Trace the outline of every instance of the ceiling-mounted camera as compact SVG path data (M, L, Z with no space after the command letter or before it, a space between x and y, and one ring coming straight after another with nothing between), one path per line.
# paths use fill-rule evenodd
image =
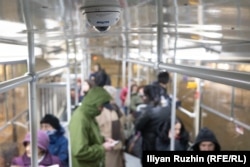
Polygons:
M83 15L86 15L87 20L90 25L93 26L96 31L101 32L105 32L109 30L111 26L115 25L120 19L121 8L116 6L99 6L97 7L83 7L81 8Z

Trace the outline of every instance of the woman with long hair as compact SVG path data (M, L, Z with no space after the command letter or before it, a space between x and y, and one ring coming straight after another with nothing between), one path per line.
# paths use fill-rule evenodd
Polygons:
M158 136L156 140L156 150L159 151L170 151L170 142L172 136L173 138L173 133L174 135L175 143L174 150L177 151L185 151L188 149L189 135L187 131L185 129L184 125L180 119L178 118L176 118L175 122L174 133L171 130L171 119L165 122L163 122L159 125L158 132Z

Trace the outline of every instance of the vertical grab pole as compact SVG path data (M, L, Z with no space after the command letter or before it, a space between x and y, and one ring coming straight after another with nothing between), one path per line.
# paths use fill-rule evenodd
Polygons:
M74 65L75 63L74 67L75 79L75 106L77 106L79 102L79 98L78 85L77 79L78 77L77 78L78 74L78 70L77 55L77 50L76 46L75 39L71 42L73 43L74 57Z
M234 115L234 110L235 96L235 87L232 87L231 94L231 117L234 118L235 114ZM233 69L235 70L235 65L233 65Z
M127 1L124 1L125 10L124 15L125 32L126 33L122 34L123 43L124 47L123 52L123 58L122 67L123 87L127 86L126 85L126 66L127 60L129 57L129 37L128 32L130 20L129 22L129 14ZM129 75L127 80L128 86L128 92L126 96L126 100L127 98L129 102L130 100L130 86L131 70L131 64L129 64L128 75ZM125 114L129 113L129 108L128 106L127 113L125 110Z
M123 53L122 66L122 87L123 89L126 85L126 57L125 53Z
M85 40L84 38L81 43L82 47L81 45L82 54L81 69L81 75L82 81L83 81L88 78L88 76L86 68L87 54L86 50L82 49L85 48L86 48L87 44L86 38Z
M176 116L176 103L177 87L177 74L175 71L173 78L173 95L171 113L171 131L172 133L170 145L170 150L173 151L174 151L175 141L175 137L174 139L175 133L175 129L174 131ZM174 47L174 51L173 64L177 63L176 62L176 51L178 36L178 28L177 30L178 22L178 9L177 0L174 0L175 12L175 36Z
M195 132L195 136L197 136L201 125L201 114L202 116L200 109L201 100L200 96L201 90L201 80L200 78L196 78L195 81L197 85L195 98L194 111L195 115L194 122ZM198 11L198 24L202 26L203 24L203 0L199 0ZM201 63L200 61L196 61L198 62L195 64L199 66Z
M200 128L200 122L201 118L200 114L201 116L200 111L200 104L201 100L200 96L201 90L201 79L199 78L195 78L195 81L197 85L195 99L194 111L195 115L195 120L194 124L195 130L195 136L197 136Z
M33 167L37 167L38 165L38 158L37 151L38 153L37 140L37 128L38 130L37 123L37 117L38 115L36 111L36 76L35 65L34 44L34 39L33 24L31 19L30 6L30 1L28 0L21 0L21 7L26 26L27 30L28 50L28 57L27 61L28 75L29 75L33 78L29 83L28 87L29 99L29 122L31 134L31 166Z
M163 45L163 7L162 9L163 5L163 4L162 0L157 0L157 13L158 11L157 15L158 19L157 30L157 62L158 64L162 62Z
M70 70L69 53L70 53L69 48L68 40L66 40L66 51L67 49L66 58L68 67L66 69L67 80L66 81L66 90L67 106L67 119L66 123L68 127L71 117L71 106L70 89L71 89L70 86L71 81L70 80ZM68 151L69 155L71 155L71 146L72 145L68 144ZM71 156L69 156L69 167L73 166L72 165L72 161ZM68 137L68 143L70 143L70 137Z
M66 83L67 81L66 85L66 89L67 105L67 123L69 123L71 116L71 102L70 93L71 87L70 89L71 84L70 86L71 81L70 76L70 69L69 54L69 47L68 40L66 40L66 51L67 49L66 58L68 68L67 66L66 71Z

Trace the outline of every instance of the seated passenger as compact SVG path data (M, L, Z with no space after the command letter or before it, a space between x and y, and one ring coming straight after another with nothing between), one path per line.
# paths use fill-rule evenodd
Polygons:
M203 128L202 128L197 136L194 144L191 148L193 151L220 151L220 145L213 132L209 129L205 127Z
M60 124L58 118L53 115L49 114L46 114L42 120L40 121L41 127L42 130L46 131L47 135L48 134L50 141L49 146L48 148L50 153L55 156L59 157L61 161L63 166L66 167L68 166L68 141L64 135L65 131L63 127Z
M39 165L44 166L57 165L61 167L62 167L61 163L58 157L56 157L50 154L48 150L49 143L49 139L47 135L44 131L39 131L37 132L37 136L38 142L37 140L38 150L38 161ZM31 165L31 144L30 146L31 137L30 133L28 133L25 138L23 142L23 144L25 147L25 152L22 156L16 157L12 160L12 164L10 165L15 166L26 167Z
M168 121L161 124L160 125L158 129L158 131L159 137L157 137L156 142L156 150L159 151L170 151L170 143L172 134L171 133L171 119L168 120ZM186 151L188 148L189 136L186 130L185 129L184 125L180 119L178 118L176 118L175 125L174 130L175 128L175 140L174 144L175 144L174 150L177 151Z

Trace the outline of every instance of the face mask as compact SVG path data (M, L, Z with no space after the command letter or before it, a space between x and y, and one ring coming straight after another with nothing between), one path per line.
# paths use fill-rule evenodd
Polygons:
M49 135L50 135L54 134L56 131L57 130L49 130L45 132Z

